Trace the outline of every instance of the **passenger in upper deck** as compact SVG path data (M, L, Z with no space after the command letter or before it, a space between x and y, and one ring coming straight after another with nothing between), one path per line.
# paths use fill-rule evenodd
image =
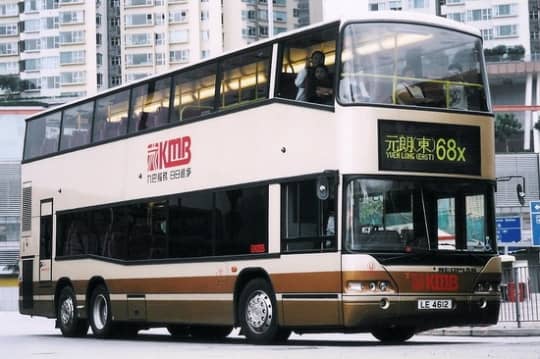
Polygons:
M309 101L307 92L310 91L309 84L315 82L315 69L320 66L326 70L328 74L328 70L324 64L325 60L325 54L321 51L314 51L305 67L301 70L298 73L295 80L295 85L298 89L296 97L296 101Z

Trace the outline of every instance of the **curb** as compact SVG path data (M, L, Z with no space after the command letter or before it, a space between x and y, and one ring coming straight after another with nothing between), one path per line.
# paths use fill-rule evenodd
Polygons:
M443 336L460 336L483 337L517 337L540 336L540 328L455 328L450 328L448 329L438 329L419 333L420 335Z

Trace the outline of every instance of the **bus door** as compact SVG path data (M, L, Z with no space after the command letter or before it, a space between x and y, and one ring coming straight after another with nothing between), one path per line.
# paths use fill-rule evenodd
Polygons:
M39 280L40 282L52 280L52 246L53 224L53 198L40 201L40 213L39 244Z

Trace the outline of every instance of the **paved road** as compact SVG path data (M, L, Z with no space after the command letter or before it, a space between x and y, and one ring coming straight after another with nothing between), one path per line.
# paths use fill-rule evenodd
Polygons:
M33 358L87 358L98 359L113 358L117 359L162 358L202 359L206 358L249 359L269 358L276 359L301 358L318 359L369 359L373 358L420 359L428 358L449 359L499 358L503 359L540 359L540 337L465 337L416 335L411 341L401 345L382 345L369 334L356 334L352 335L334 334L293 336L285 345L258 346L246 344L241 336L233 335L223 341L211 342L172 339L165 330L157 329L141 332L137 338L130 340L99 340L90 335L85 338L78 339L64 338L54 327L54 321L41 318L31 318L12 312L0 312L0 359Z

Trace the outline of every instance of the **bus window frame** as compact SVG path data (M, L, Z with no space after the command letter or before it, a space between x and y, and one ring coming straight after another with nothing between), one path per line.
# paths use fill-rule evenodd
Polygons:
M485 57L483 51L480 53L481 67L481 74L486 96L486 103L487 111L479 111L455 109L436 107L426 107L411 105L376 103L345 103L341 101L339 85L339 79L341 72L342 65L341 56L343 49L343 40L347 26L355 24L366 24L373 23L382 24L386 23L416 25L426 26L456 32L477 38L483 46L484 42L481 35L476 34L435 24L418 23L413 21L383 20L362 20L358 21L345 21L341 23L336 48L336 79L335 102L342 107L378 107L383 108L415 110L433 112L456 113L462 114L465 113L493 117L494 115L491 100Z
M339 79L338 72L339 68L338 63L339 58L337 55L341 45L341 25L339 21L337 21L312 29L312 32L322 32L334 29L335 31L335 40L336 44L335 53L336 53L334 66L335 68L335 75L332 83L334 87L333 104L331 105L322 104L306 101L300 101L279 96L279 84L281 80L281 71L283 64L283 58L285 46L284 44L291 41L295 41L307 35L303 32L280 38L274 42L278 45L275 74L275 81L272 97L279 102L299 106L333 111L335 107L337 96L337 87L339 83Z

